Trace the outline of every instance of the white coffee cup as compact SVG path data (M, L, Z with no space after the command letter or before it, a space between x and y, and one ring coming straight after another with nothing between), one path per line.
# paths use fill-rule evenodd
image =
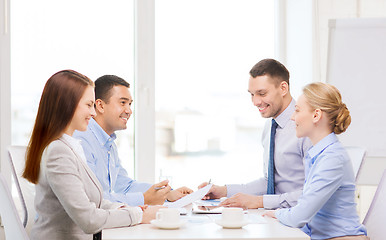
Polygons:
M160 208L156 214L156 220L167 223L178 223L180 220L180 213L178 209L174 208Z
M224 208L222 211L222 221L228 223L240 223L244 221L244 213L242 208Z

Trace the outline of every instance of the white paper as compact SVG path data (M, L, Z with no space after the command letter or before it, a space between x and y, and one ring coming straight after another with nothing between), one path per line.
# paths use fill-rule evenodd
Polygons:
M193 203L192 213L201 214L221 214L224 207L210 206L201 206L196 204L196 203L197 202Z
M194 202L196 205L201 206L218 206L221 202L221 200L219 199L211 199L209 200L198 200Z
M181 208L203 198L209 191L212 186L212 184L210 184L190 194L185 196L178 200L177 201L165 204L164 205L170 208Z

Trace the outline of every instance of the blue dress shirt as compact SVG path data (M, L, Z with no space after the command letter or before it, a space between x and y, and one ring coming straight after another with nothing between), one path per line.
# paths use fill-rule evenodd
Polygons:
M331 133L320 141L308 151L305 160L305 170L306 178L303 190L303 195L299 198L298 203L295 207L284 209L279 209L275 214L279 221L285 225L293 227L301 227L304 232L312 237L310 239L326 239L336 237L352 235L366 235L366 228L359 222L359 218L356 212L355 193L355 179L351 162L344 148L337 138L335 134Z
M262 143L264 150L263 154L264 168L264 177L246 184L227 184L227 198L239 192L254 195L263 195L263 200L264 208L270 209L277 208L288 208L296 205L298 199L301 195L305 177L304 172L303 160L306 153L312 144L308 138L296 138L296 127L294 121L290 121L295 108L296 101L292 99L290 104L287 107L275 120L278 125L275 136L274 162L275 166L275 194L267 195L268 166L269 159L270 145L271 119L267 121L262 134Z
M118 154L117 148L114 142L117 135L113 134L110 136L104 131L94 119L91 119L89 123L88 128L85 132L75 131L73 137L81 140L81 143L89 166L95 174L103 187L104 193L104 198L114 202L122 202L132 206L144 205L144 201L143 192L147 191L150 188L151 184L138 182L128 177L127 171L122 166Z

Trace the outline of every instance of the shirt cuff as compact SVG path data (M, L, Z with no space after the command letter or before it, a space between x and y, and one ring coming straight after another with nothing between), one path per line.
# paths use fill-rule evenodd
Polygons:
M138 195L138 201L136 205L134 206L138 206L145 205L144 200L144 194L142 192L138 193L139 197Z
M275 217L280 221L282 217L282 214L287 211L289 210L287 209L279 209L275 211Z
M139 207L133 207L131 212L132 214L132 221L133 219L132 225L136 225L141 223L143 218L143 212L141 208Z
M233 196L233 195L237 193L242 192L241 190L242 190L241 184L229 184L225 185L227 189L227 196L228 198Z
M124 207L129 207L125 204L120 202L114 202L112 203L110 208L113 209L118 209Z
M265 209L275 209L280 207L280 195L277 195L274 194L270 195L263 195L263 205Z

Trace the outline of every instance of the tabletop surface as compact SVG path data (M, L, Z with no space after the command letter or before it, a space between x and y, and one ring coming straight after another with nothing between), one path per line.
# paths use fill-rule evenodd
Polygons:
M302 232L300 229L287 227L283 225L275 219L261 217L262 210L249 210L247 216L249 220L250 224L238 229L227 229L220 226L215 223L215 220L221 218L220 214L189 214L180 218L186 220L186 222L181 228L172 230L160 229L150 224L142 224L131 227L108 229L104 229L102 235L104 240L119 240L154 239L183 239L196 240L223 239L259 239L284 240L282 239L305 240L310 239L309 236Z

